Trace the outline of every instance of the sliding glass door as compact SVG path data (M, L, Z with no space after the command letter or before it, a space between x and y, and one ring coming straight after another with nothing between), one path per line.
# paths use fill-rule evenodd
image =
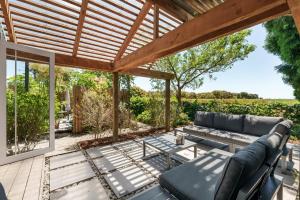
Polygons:
M0 48L1 65L0 72L0 96L1 142L1 151L0 164L3 164L38 155L54 149L54 55L51 53L19 45L1 41Z

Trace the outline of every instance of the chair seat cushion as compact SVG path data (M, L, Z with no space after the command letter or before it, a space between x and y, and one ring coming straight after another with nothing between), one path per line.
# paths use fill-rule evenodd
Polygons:
M193 125L191 126L187 126L183 127L183 132L187 132L186 133L198 136L204 136L212 131L216 130L215 129L202 126L197 126Z
M215 113L214 118L214 128L217 129L232 131L237 132L243 132L243 129L244 115L237 115L221 113Z
M210 112L197 111L195 115L194 124L198 126L213 127L214 113Z
M161 175L159 179L160 185L165 188L180 200L184 199L189 200L214 200L214 193L216 184L219 177L222 173L226 160L230 157L227 155L221 154L211 151L209 151L204 155L191 161L170 170Z
M247 134L255 135L256 136L261 136L269 133L274 126L283 120L283 118L279 117L270 117L260 116L246 115L244 121L244 128L243 132Z

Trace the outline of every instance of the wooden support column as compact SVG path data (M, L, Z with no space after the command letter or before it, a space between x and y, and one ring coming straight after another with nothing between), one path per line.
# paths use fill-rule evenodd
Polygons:
M82 88L79 86L73 86L73 104L74 102L73 109L73 133L81 133L82 131L82 123L81 108L81 104L83 93Z
M291 11L291 13L294 19L294 21L300 35L300 0L287 0L289 7Z
M114 72L113 75L113 135L114 141L116 141L118 137L119 121L119 76L118 72Z
M153 38L154 40L158 38L159 38L159 8L155 3L154 8L154 15L153 30Z
M170 79L167 79L165 82L165 127L166 131L170 131L170 111L171 113L170 108Z

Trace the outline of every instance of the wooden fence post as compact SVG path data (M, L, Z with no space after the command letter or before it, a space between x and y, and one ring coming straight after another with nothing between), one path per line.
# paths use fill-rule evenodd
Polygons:
M113 137L114 141L116 141L118 137L119 121L119 77L118 72L113 72Z
M167 132L170 131L170 79L167 79L165 82L165 129Z
M82 89L80 86L73 86L73 133L81 133L82 131L82 124L81 117L82 119L81 112L81 102L83 94Z

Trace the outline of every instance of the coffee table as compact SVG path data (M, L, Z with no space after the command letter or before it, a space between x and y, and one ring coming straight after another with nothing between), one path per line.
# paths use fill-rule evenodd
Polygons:
M152 147L160 151L161 152L166 156L167 160L167 166L170 170L171 167L171 155L188 148L193 147L194 147L194 158L198 157L197 156L197 143L190 141L186 139L184 144L182 145L178 145L175 143L176 137L177 136L167 134L163 134L165 135L151 137L145 138L143 141L143 155L145 158L146 154L146 147L147 145Z

